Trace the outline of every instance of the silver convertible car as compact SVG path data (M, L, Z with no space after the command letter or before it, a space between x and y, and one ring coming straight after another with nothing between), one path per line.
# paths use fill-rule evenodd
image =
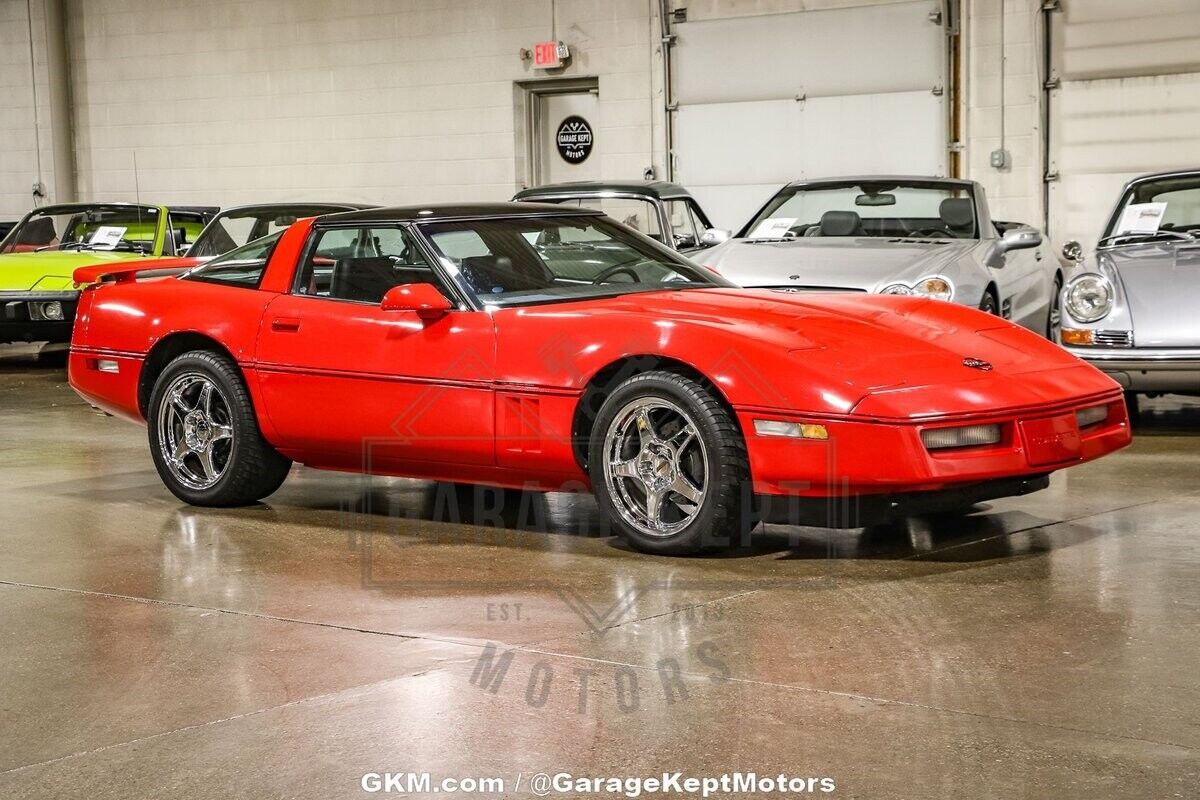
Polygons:
M1094 254L1084 260L1078 243L1070 242L1063 248L1065 256L1079 263L1070 272L1062 296L1064 312L1061 342L1068 350L1109 374L1130 393L1165 393L1200 394L1200 220L1200 168L1138 177L1124 187Z
M972 181L920 177L872 176L794 182L781 189L733 239L692 257L741 286L797 291L851 291L922 295L981 308L1056 340L1060 317L1058 303L1063 276L1056 258L1045 256L1040 232L1026 225L992 221L983 187Z

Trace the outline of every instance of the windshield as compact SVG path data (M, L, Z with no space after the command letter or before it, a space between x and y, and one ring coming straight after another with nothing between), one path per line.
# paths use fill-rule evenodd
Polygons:
M188 257L209 258L227 253L236 248L285 229L298 219L351 210L351 206L325 205L305 205L301 204L239 210L235 209L220 214L206 227L187 252Z
M280 231L237 248L186 273L182 278L187 279L229 284L249 288L257 288L260 282L267 263L284 231Z
M1200 230L1200 175L1166 177L1137 183L1126 194L1112 217L1101 241L1102 244L1118 245L1153 239L1192 239L1194 231Z
M99 204L92 206L53 206L35 211L14 229L4 241L0 253L16 253L56 250L101 250L146 253L156 252L159 210L151 206L105 205Z
M594 197L550 198L530 198L534 202L545 202L580 208L596 210L621 223L660 242L665 242L657 206L648 199L623 197Z
M667 289L732 285L715 275L687 261L664 246L636 234L603 216L565 216L495 219L425 224L420 229L439 251L447 268L485 305L504 306L563 301Z
M968 239L979 238L974 197L969 187L943 184L863 183L826 184L786 188L776 195L742 232L744 238L777 240L801 237L858 237Z

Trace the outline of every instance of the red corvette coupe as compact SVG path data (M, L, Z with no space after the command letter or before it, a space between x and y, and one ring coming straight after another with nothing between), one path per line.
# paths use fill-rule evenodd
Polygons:
M180 276L136 280L138 265L118 266L81 296L70 361L70 383L89 403L148 425L152 458L163 481L181 500L197 505L236 505L267 497L281 485L293 460L315 467L554 491L591 488L618 530L639 549L684 553L737 540L760 519L854 527L1041 489L1052 471L1107 454L1131 441L1127 414L1118 385L1068 353L1005 320L956 305L914 296L805 295L738 289L658 243L591 211L530 203L354 211L296 223Z

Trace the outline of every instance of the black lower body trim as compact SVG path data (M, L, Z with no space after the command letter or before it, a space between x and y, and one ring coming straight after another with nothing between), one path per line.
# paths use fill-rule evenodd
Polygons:
M1004 497L1024 495L1046 488L1049 484L1049 473L1025 477L997 479L933 491L890 494L856 494L822 497L804 497L773 495L758 495L758 508L763 522L833 528L855 528L886 524L909 517L940 513L969 507L980 502Z
M44 321L31 321L27 320L11 322L0 320L0 343L41 342L63 343L71 340L73 325L73 320L48 322Z

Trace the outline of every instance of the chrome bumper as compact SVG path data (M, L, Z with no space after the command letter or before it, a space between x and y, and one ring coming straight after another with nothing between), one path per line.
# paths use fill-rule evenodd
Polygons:
M1200 348L1159 349L1139 348L1095 348L1065 347L1067 351L1096 367L1114 379L1126 390L1138 392L1167 392L1200 393Z

